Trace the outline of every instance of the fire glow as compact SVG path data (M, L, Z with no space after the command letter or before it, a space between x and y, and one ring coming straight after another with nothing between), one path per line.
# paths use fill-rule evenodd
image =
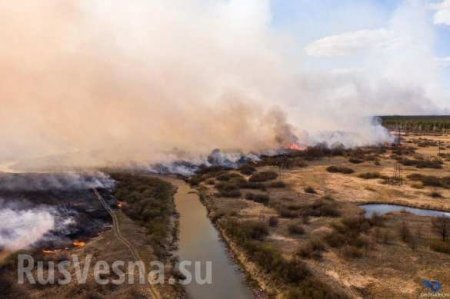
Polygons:
M84 248L86 245L86 243L82 241L75 241L71 244L77 248Z
M306 150L306 147L300 145L296 143L291 143L288 148L289 150L296 151L302 151Z

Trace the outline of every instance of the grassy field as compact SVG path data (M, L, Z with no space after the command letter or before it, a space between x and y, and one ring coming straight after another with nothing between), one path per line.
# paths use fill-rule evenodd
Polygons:
M447 183L450 164L446 154L450 141L447 135L406 135L401 147L371 147L348 150L335 150L313 149L288 156L267 158L255 165L248 165L239 170L225 171L218 169L201 173L192 179L192 183L197 186L210 213L210 217L223 232L247 270L267 293L292 298L416 298L422 290L421 279L435 279L441 281L448 292L450 283L450 240L442 241L433 219L400 212L365 220L362 209L358 205L365 203L393 203L415 207L450 211L450 187ZM391 184L395 164L401 166L402 184ZM291 276L290 268L303 275Z

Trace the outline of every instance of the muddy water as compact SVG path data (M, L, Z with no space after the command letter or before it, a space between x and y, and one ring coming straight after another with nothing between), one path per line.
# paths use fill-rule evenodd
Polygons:
M186 290L190 298L197 299L236 299L253 298L252 291L245 285L245 278L227 252L226 246L221 240L217 231L208 218L206 209L201 203L197 194L184 182L180 180L171 179L167 179L173 184L177 186L178 190L175 196L175 201L177 210L180 214L180 232L179 249L178 253L180 261L202 261L202 266L201 277L204 278L206 261L212 261L212 284L198 285L194 278L192 283L186 286Z

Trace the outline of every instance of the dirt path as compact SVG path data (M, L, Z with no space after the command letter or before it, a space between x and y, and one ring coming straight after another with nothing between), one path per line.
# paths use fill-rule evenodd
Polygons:
M128 248L133 257L136 261L142 261L142 259L139 254L133 246L127 239L122 236L119 225L119 222L116 214L109 206L95 188L93 191L95 194L97 198L105 209L109 213L112 218L113 222L113 229L115 237ZM161 297L159 293L154 286L150 283L148 283L149 289L151 293L151 297L155 299L161 299Z

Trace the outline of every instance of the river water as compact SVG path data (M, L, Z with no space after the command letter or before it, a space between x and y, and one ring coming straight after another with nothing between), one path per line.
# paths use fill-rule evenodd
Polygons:
M413 208L405 206L400 205L388 204L367 204L359 206L365 211L365 217L371 217L375 213L381 215L386 214L392 212L396 212L405 211L415 215L436 217L445 216L450 218L450 213L436 210L423 209L417 208Z
M212 284L198 285L193 278L193 282L185 287L189 297L195 299L240 299L253 298L252 292L245 282L245 277L231 258L227 250L226 246L221 239L219 234L208 218L206 209L200 201L198 196L184 181L173 179L165 179L177 186L178 190L175 196L176 208L180 215L179 231L179 248L178 255L180 261L201 261L201 277L204 278L206 270L206 261L212 261ZM193 266L186 269L193 269Z

